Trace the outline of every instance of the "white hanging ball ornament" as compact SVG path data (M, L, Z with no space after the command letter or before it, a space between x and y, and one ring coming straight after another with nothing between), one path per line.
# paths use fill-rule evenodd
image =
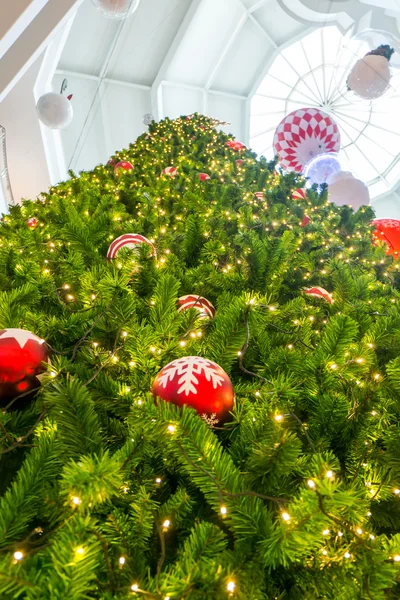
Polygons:
M350 205L356 212L361 206L370 205L370 197L368 188L365 183L354 177L349 171L339 171L330 176L327 181L328 187L328 200L338 206Z
M385 56L369 54L357 61L350 72L347 82L348 88L361 98L368 100L372 100L380 97L386 92L390 85L391 73L389 60Z
M73 108L71 102L68 98L59 93L52 92L44 94L40 97L37 103L37 113L39 118L43 124L52 129L64 129L70 124L73 118Z
M112 19L121 20L126 18L132 15L137 9L139 4L139 0L91 0L94 7L98 10L106 17Z
M326 184L329 177L335 173L341 171L341 165L337 153L326 153L315 157L306 165L304 172L304 176L308 179L307 184L309 186L316 184L321 185Z
M154 116L150 113L146 113L143 117L143 123L147 126L149 126L154 120Z

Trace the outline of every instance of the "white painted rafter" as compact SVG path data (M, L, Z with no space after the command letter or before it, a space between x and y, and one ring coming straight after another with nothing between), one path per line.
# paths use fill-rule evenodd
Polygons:
M49 0L14 0L14 2L7 2L6 6L2 6L0 24L0 59L20 36Z
M4 99L9 92L46 48L52 36L56 35L63 27L82 2L82 0L48 0L42 9L23 31L1 58L0 83L0 102Z
M151 99L153 116L157 121L165 117L164 112L162 93L162 86L165 82L167 72L186 34L187 30L195 15L202 1L203 0L192 0L173 41L159 70L154 80L151 90Z

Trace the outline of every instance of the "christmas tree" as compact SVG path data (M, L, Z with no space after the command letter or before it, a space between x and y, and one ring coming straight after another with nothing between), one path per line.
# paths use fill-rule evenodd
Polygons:
M155 600L388 599L400 597L400 429L400 303L398 264L383 243L372 241L371 208L335 207L319 190L295 193L305 183L295 174L284 175L218 129L220 122L197 115L150 124L149 131L108 163L57 185L34 202L24 201L3 218L0 230L0 329L23 329L37 336L50 356L39 379L28 376L13 387L5 375L19 366L1 354L0 598L5 599L148 599ZM185 392L161 399L177 376ZM229 403L221 408L217 396L224 385ZM1 331L0 344L11 343L13 332ZM230 384L236 397L229 406ZM169 365L182 357L200 357ZM209 390L196 394L202 384Z

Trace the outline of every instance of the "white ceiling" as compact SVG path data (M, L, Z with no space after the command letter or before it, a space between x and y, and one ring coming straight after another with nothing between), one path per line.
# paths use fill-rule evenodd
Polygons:
M343 33L351 29L358 30L370 27L387 30L399 38L397 21L400 17L400 0L223 0L141 0L138 9L131 18L121 22L105 19L91 4L90 0L76 0L77 12L64 27L64 34L53 38L48 45L40 75L34 93L25 101L29 103L51 87L58 92L65 77L68 81L68 93L72 93L75 116L72 125L60 134L41 128L42 143L47 159L50 183L54 183L66 176L68 167L76 171L90 169L133 141L146 129L142 120L144 113L152 113L157 120L167 116L172 118L197 111L231 123L226 128L242 141L250 143L251 100L280 51L318 28L332 23ZM392 192L389 205L379 202L383 212L388 210L393 218L394 204L400 218L400 204ZM12 135L13 125L10 121L7 135ZM0 103L0 124L2 120L2 103Z

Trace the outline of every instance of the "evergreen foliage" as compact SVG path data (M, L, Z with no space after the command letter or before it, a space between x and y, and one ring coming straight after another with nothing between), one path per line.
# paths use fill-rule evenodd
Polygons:
M51 361L34 401L23 407L19 398L7 404L0 415L0 597L5 600L149 599L154 600L356 600L388 600L400 597L400 301L398 263L371 240L372 209L353 210L327 203L326 194L310 190L306 201L293 201L291 193L303 183L296 174L281 175L272 163L246 150L240 153L226 146L229 137L215 128L220 124L201 115L153 123L147 133L113 159L130 161L135 169L117 179L111 164L71 177L37 199L12 208L0 225L0 328L25 328L46 340L51 350ZM229 374L236 392L236 404L231 420L222 427L205 422L195 411L154 400L149 390L156 375L169 361L188 355L204 356L218 363ZM110 242L123 233L140 233L153 241L157 256L144 244L136 251L122 249L115 260L105 259ZM217 308L214 320L203 321L195 309L177 312L177 298L192 293L206 297ZM305 295L303 287L321 286L333 294L334 304ZM175 179L161 173L168 165L178 169ZM25 221L35 215L40 226L31 231ZM211 179L202 183L197 174L207 172ZM312 221L301 227L305 213Z

